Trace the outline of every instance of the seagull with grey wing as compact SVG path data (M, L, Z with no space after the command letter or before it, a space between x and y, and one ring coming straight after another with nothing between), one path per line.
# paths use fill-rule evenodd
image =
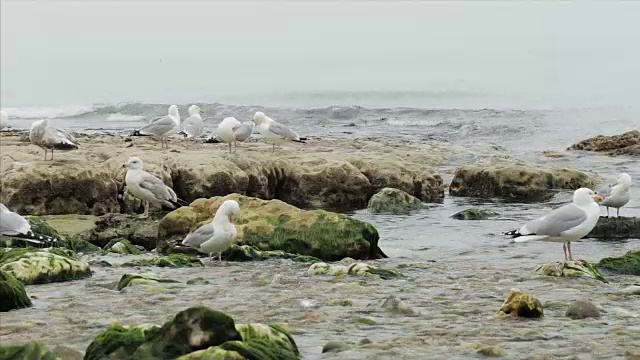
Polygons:
M226 200L220 206L211 222L201 226L193 232L186 236L180 245L191 247L201 252L209 255L211 265L213 254L217 253L220 264L221 262L221 253L228 248L235 242L237 235L237 230L232 221L234 217L239 215L240 209L238 202L234 200Z
M203 120L200 114L205 111L197 105L191 105L188 110L189 117L184 120L182 124L182 133L186 139L194 139L194 140L204 132L204 127Z
M267 116L262 112L256 112L253 117L253 121L256 125L258 130L261 134L266 142L273 144L273 151L275 151L275 146L291 141L295 142L304 143L307 138L302 138L296 133L286 126L274 120Z
M29 136L30 142L44 149L45 151L44 160L47 161L47 153L50 148L51 151L51 160L53 160L53 154L54 150L73 150L78 149L77 140L69 133L56 128L50 127L48 123L48 119L42 119L44 120L35 121L31 126Z
M57 243L59 239L46 235L34 233L31 228L29 221L17 213L8 209L4 204L0 203L0 235L17 238L29 242L39 244L48 244L52 245Z
M600 203L600 206L605 206L607 211L607 217L609 217L609 208L612 207L617 209L617 216L619 217L620 208L626 205L630 201L631 195L630 189L631 185L631 177L626 173L621 173L618 178L616 184L612 184L606 185L599 190L598 189L598 194L604 198Z
M148 124L137 130L137 133L141 135L148 135L159 139L161 144L161 149L165 144L168 149L167 138L172 134L178 131L180 127L180 117L177 105L171 105L168 110L168 114L164 116L156 117L149 120Z
M145 203L144 213L139 217L146 218L149 216L149 204L163 205L170 208L174 209L187 204L184 200L179 199L173 189L167 186L158 178L143 170L144 165L142 160L136 157L131 157L123 166L127 168L125 179L126 187L126 191L130 193L135 197L141 200Z
M235 117L227 117L219 124L217 132L217 137L229 144L229 152L232 153L232 142L234 145L234 152L237 152L237 142L244 142L252 135L255 124L249 121L240 123Z
M591 189L585 188L580 188L575 191L573 197L573 202L563 206L550 212L546 215L537 219L530 221L519 229L507 232L503 235L509 235L514 238L514 242L539 241L559 242L563 243L563 247L565 260L572 260L570 242L579 240L590 233L597 223L600 211L597 201L602 201L602 197L596 194Z

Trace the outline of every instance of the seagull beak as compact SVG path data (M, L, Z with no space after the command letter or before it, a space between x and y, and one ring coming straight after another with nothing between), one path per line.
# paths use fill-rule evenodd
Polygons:
M125 164L122 165L123 168L126 168L127 166L126 162Z
M604 200L605 199L601 196L596 194L593 198L596 202L600 202Z
M204 110L202 108L198 108L199 112L203 114L204 114Z

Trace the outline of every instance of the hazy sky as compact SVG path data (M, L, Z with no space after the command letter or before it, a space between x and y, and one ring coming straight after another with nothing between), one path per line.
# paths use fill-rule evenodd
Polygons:
M259 101L259 95L319 91L384 91L403 90L480 94L495 97L637 104L640 95L640 2L561 3L467 2L307 2L189 2L1 1L1 107L77 104L125 101L164 102L211 101L242 102Z

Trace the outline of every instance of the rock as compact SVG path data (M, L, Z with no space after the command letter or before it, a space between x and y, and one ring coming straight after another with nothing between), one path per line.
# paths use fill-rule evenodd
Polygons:
M274 324L268 324L270 325L256 323L254 324L239 324L235 326L237 331L241 334L243 341L256 340L266 340L272 343L277 348L285 351L296 356L299 356L299 351L293 338L290 334L284 327Z
M355 344L342 341L329 341L323 346L322 353L333 352L339 352L347 350L355 346Z
M614 293L617 295L640 295L640 285L632 285L625 288L619 290Z
M195 278L194 278L187 280L186 284L189 285L207 285L211 283L206 279L202 277L197 277Z
M575 320L576 319L594 318L598 318L601 316L599 311L594 304L588 301L584 300L577 300L566 310L565 316Z
M297 262L318 262L321 260L312 256L287 253L281 250L261 251L254 246L244 245L239 246L234 244L222 254L222 258L229 261L256 261L272 259L288 259Z
M322 275L327 274L336 276L343 275L366 276L372 276L376 275L384 279L388 279L400 277L404 276L396 270L391 269L379 268L363 263L354 263L348 266L340 265L332 265L322 262L311 264L311 266L306 272L311 275Z
M139 255L143 253L134 246L126 239L122 239L120 240L112 240L105 248L108 253L115 253L123 255Z
M553 263L541 265L535 270L535 273L540 275L560 277L586 277L593 278L606 283L608 282L603 276L597 268L597 267L585 260L575 260L571 261L561 261Z
M586 236L587 238L610 239L629 239L640 238L640 217L600 217L594 229Z
M84 360L121 359L133 359L132 356L139 346L145 342L147 337L157 332L160 328L152 325L130 326L111 325L104 331L94 338L86 350Z
M16 309L31 307L32 305L31 301L26 292L23 284L15 278L12 274L0 269L0 312L5 312Z
M148 266L169 267L173 268L190 267L200 267L204 266L202 262L198 259L190 255L175 253L177 254L170 254L167 256L156 256L152 258L148 259L137 259L123 263L121 266Z
M407 315L415 315L415 310L406 305L402 300L393 295L389 295L384 301L381 307L386 310L391 312L396 313Z
M386 257L378 247L379 234L372 225L345 215L321 210L305 211L278 200L267 201L236 194L231 194L224 197L217 197L209 199L198 199L189 206L175 210L168 214L160 221L158 231L158 252L163 253L172 252L176 241L184 238L187 234L203 224L210 222L218 207L225 201L231 199L238 201L241 209L240 215L234 219L238 231L237 244L255 246L259 251L272 250L280 250L288 253L311 256L328 261L333 261L348 257L360 259L376 259Z
M460 220L485 220L495 216L500 215L493 211L485 209L470 208L459 212L451 216L452 218Z
M422 202L416 197L398 189L390 188L384 188L371 197L368 203L368 209L371 213L378 214L384 213L391 214L407 214L412 211L417 210L423 207Z
M35 233L50 236L57 239L55 246L69 249L75 252L89 253L101 251L102 249L74 236L63 235L52 226L50 225L48 220L43 217L29 216L27 219L31 226L31 230ZM33 243L24 241L16 238L11 238L11 240L6 241L4 245L11 247L34 247ZM44 245L44 247L51 246L49 245ZM72 218L75 216L69 216Z
M141 246L147 250L151 250L156 247L157 239L158 224L144 219L140 219L135 216L131 216L123 214L119 214L109 213L97 219L93 228L85 232L78 234L79 237L88 241L104 249L111 241L119 241L123 239L128 241L133 245Z
M506 356L507 354L504 350L498 347L492 346L483 346L476 352L480 355L488 357L499 357Z
M475 164L465 165L457 169L449 188L449 194L453 196L460 196L486 198L496 197L511 201L540 201L548 199L554 194L553 190L560 189L568 189L573 190L583 187L593 188L602 182L597 176L571 169L545 168L538 165L527 164L503 159L495 158L489 161L483 161Z
M498 316L511 316L529 318L540 318L544 316L542 305L539 300L531 295L521 291L518 289L512 289L507 298L502 305L498 313Z
M596 266L601 269L604 269L611 272L619 274L630 275L640 275L640 249L632 250L628 252L624 255L620 257L614 257L604 258L600 260Z
M41 249L31 248L22 248L4 249L0 248L0 269L10 273L23 283L28 284L37 284L55 282L60 282L85 278L90 277L92 273L87 263L78 259L73 251L59 248L45 248Z
M59 345L52 348L52 349L49 351L60 359L67 360L83 360L84 354L76 350L63 345Z
M0 359L5 360L21 359L38 360L65 360L58 357L54 354L50 352L42 345L36 342L30 342L22 345L12 345L0 344Z
M423 201L441 201L443 197L442 178L433 171L433 166L445 162L444 152L452 152L431 145L398 143L394 140L321 140L306 143L304 151L271 153L266 144L255 142L234 156L228 156L225 151L203 152L201 148L185 148L183 144L174 144L170 153L156 151L157 144L150 150L135 145L152 141L139 136L126 147L123 139L111 136L83 136L81 140L85 146L54 161L42 162L41 153L36 147L6 140L3 135L3 155L7 160L0 164L3 182L0 192L0 202L22 214L42 215L49 214L85 214L102 215L107 213L140 211L140 202L129 196L118 198L118 190L122 188L124 173L122 165L129 157L135 155L144 160L146 170L174 189L179 197L187 201L235 193L266 199L278 199L301 208L350 209L364 208L371 196L382 188L393 187L408 192ZM394 146L387 146L395 141Z
M607 136L599 135L595 137L587 139L570 146L567 150L578 150L598 152L603 152L611 156L626 155L640 155L640 131L636 130L632 130L621 135Z
M151 273L130 273L122 275L117 285L115 290L119 291L127 287L134 285L146 284L165 283L178 283L178 281L173 280L165 278L159 275Z

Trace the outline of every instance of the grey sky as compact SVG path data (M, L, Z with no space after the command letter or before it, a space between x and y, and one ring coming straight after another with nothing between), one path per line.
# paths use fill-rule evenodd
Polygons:
M3 107L70 104L123 101L166 102L208 101L250 102L260 98L256 94L292 93L302 91L414 90L468 92L495 96L636 104L640 93L640 2L560 3L466 2L331 2L315 3L271 2L189 2L35 2L1 1L1 99Z

